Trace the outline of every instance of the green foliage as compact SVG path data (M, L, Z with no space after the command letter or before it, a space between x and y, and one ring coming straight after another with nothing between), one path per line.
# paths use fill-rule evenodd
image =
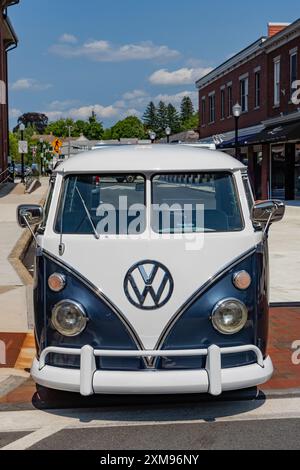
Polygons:
M48 124L48 118L45 114L33 112L29 112L22 115L18 118L18 124L14 130L14 132L17 132L19 128L20 124L24 124L26 128L30 126L34 128L35 128L38 133L43 134Z
M185 96L182 100L180 110L180 114L181 120L183 123L187 121L194 116L194 109L193 104L190 97L189 96Z
M181 123L180 116L175 107L170 103L167 107L167 126L171 128L172 134L175 134L181 131Z
M160 101L158 105L157 112L157 120L158 124L157 135L160 138L165 137L165 130L168 126L169 125L168 118L168 110L166 104L162 101Z
M97 120L95 113L94 113L89 117L88 121L79 120L75 121L69 118L67 119L60 119L57 121L50 123L47 127L45 132L48 134L52 133L56 137L65 138L69 136L69 127L71 127L71 136L74 138L79 137L82 133L88 140L99 140L102 138L104 130L103 129L102 123Z
M111 128L106 128L108 129L105 129L103 133L102 140L111 140L112 138L112 132Z
M157 110L156 107L152 101L148 104L143 116L143 121L145 126L148 131L151 131L158 132L159 127L158 122Z
M199 128L199 114L200 113L196 112L188 119L182 123L182 130L198 130Z
M50 123L45 130L46 134L51 134L51 133L56 137L58 137L65 138L69 136L69 130L68 126L69 126L73 127L71 135L75 137L73 134L74 129L75 131L74 122L72 119L60 119L58 120Z
M111 129L111 139L131 138L135 138L142 139L145 137L145 132L143 124L136 116L130 116L116 123Z
M86 126L84 134L87 139L92 140L98 140L102 139L103 133L104 132L102 123L98 121L95 113L93 112L91 116L89 117L88 122Z
M18 138L16 134L17 133L10 132L9 135L9 154L12 159L16 162L19 162L20 158L20 156L18 152Z

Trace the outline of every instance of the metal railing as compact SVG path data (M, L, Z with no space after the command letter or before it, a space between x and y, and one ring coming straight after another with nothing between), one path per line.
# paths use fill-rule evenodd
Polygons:
M2 185L7 182L12 178L12 175L9 169L7 169L1 173L0 174L0 189Z
M24 175L24 183L26 191L30 188L31 185L34 180L34 175L31 169L30 169L26 171Z

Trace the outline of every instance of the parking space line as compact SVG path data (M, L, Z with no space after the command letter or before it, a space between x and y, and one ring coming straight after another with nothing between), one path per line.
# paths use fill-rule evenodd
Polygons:
M62 430L66 426L60 425L50 425L44 427L21 438L9 444L1 449L3 451L7 451L24 450L28 449L34 445L50 436L51 436Z

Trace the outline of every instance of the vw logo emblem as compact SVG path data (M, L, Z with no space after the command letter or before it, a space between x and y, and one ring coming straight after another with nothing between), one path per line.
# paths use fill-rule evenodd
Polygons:
M131 268L127 273L124 282L124 291L130 303L139 309L148 310L154 310L163 307L170 299L173 293L174 285L172 277L168 269L160 263L152 261L142 261Z

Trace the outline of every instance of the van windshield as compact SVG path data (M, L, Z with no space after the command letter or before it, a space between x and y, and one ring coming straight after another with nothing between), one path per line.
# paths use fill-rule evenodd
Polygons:
M99 235L112 234L116 235L135 234L140 234L145 231L146 223L145 198L145 177L138 175L109 175L77 175L66 177L55 227L55 231L59 233L70 234L89 234L98 233Z
M209 173L177 174L165 174L157 175L152 178L152 229L157 233L186 233L209 232L227 232L244 230L239 201L232 174L224 172Z

